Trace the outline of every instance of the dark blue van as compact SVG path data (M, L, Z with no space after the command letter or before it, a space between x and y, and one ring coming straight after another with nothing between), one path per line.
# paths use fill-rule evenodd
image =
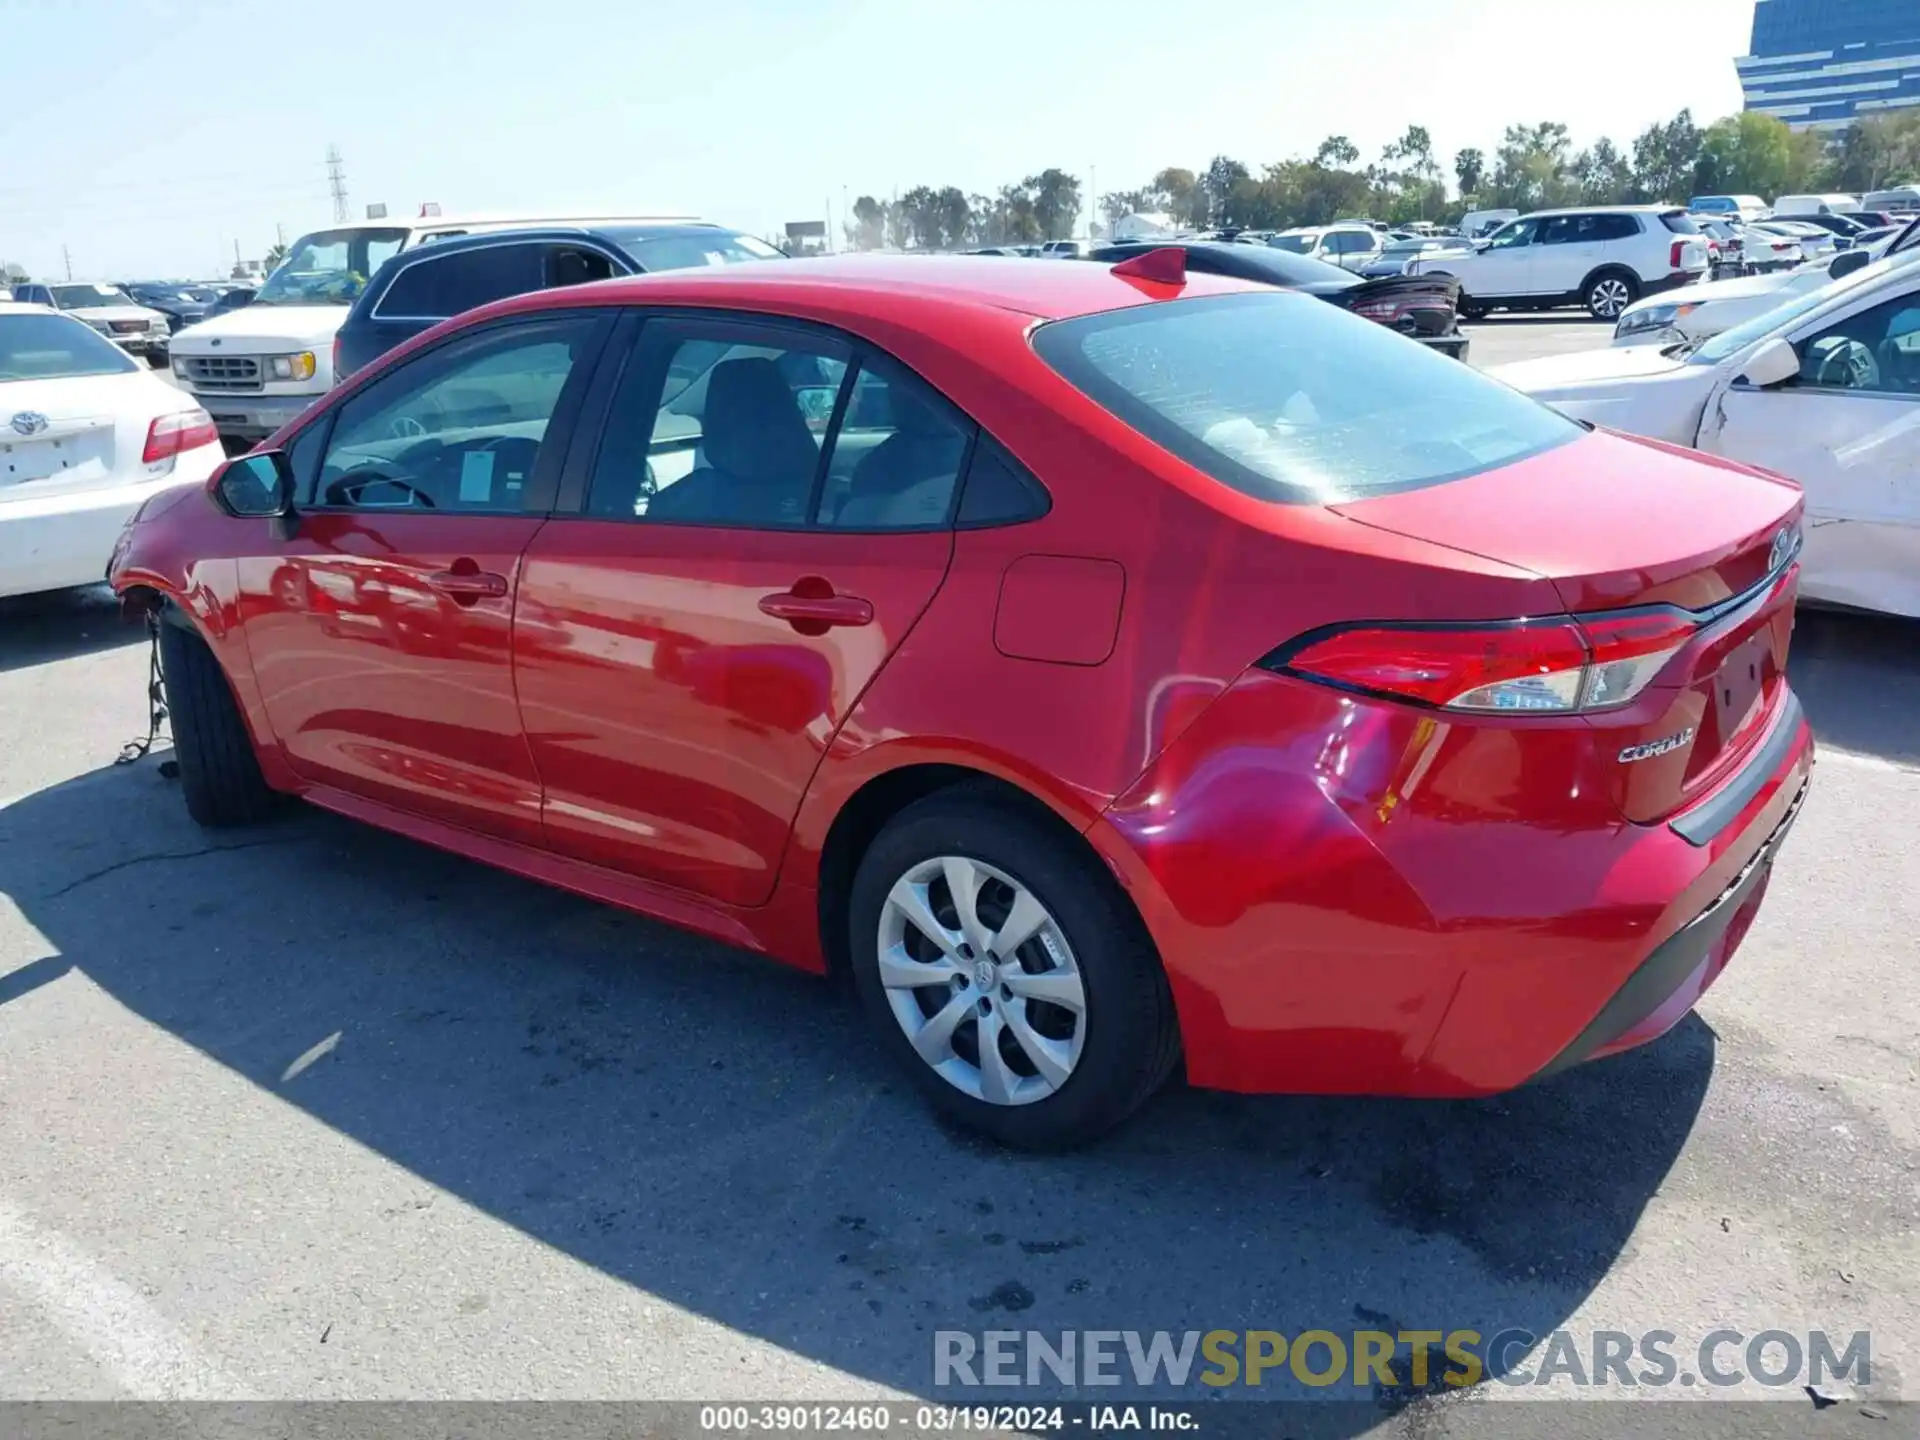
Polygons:
M588 228L564 226L495 231L431 241L403 250L383 264L357 298L334 343L334 381L339 382L405 340L460 312L512 295L638 273L786 257L778 248L749 235L706 222Z

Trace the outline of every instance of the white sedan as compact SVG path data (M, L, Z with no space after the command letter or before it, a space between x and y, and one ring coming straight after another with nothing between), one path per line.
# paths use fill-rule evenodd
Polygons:
M224 456L209 415L85 323L41 305L17 303L0 308L0 597L96 583L102 579L114 544L126 520L151 497L173 486L206 482Z
M1767 468L1799 481L1806 493L1808 519L1801 592L1806 599L1920 618L1920 266L1895 255L1797 297L1703 342L1609 348L1496 367L1490 373L1573 417Z

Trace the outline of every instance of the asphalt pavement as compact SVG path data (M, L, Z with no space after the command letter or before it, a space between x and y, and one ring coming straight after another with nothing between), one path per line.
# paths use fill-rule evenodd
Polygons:
M1822 746L1814 788L1744 949L1696 1014L1655 1045L1483 1103L1232 1097L1172 1088L1112 1140L1069 1158L1014 1157L940 1128L883 1062L834 990L778 966L315 811L219 835L196 830L155 757L116 766L121 744L145 732L146 647L97 593L0 602L0 1398L981 1398L933 1388L935 1330L1429 1329L1674 1331L1684 1348L1713 1329L1871 1332L1871 1380L1820 1398L1751 1381L1714 1394L1778 1399L1760 1420L1685 1406L1686 1433L1850 1433L1920 1386L1920 986L1920 625L1803 613L1791 669ZM1475 1407L1531 1392L1491 1383L1446 1399L1363 1388L1358 1409L1324 1412L1316 1433L1476 1434ZM1606 341L1606 328L1578 320L1494 319L1472 328L1479 363ZM1620 1433L1613 1412L1587 1408L1539 1433Z

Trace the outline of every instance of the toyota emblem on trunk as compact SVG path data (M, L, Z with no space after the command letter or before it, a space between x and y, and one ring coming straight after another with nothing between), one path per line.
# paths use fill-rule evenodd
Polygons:
M46 430L50 422L44 414L28 411L22 411L13 415L10 420L10 427L21 436L30 436L38 434Z
M1770 549L1768 569L1770 573L1781 568L1791 556L1795 543L1795 528L1790 526L1783 529L1775 536Z

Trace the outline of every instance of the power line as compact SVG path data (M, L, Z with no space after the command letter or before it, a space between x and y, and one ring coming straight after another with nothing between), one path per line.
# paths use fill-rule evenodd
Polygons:
M337 146L330 145L326 154L329 185L333 201L335 223L343 223L349 219L347 192L344 175L343 161Z

